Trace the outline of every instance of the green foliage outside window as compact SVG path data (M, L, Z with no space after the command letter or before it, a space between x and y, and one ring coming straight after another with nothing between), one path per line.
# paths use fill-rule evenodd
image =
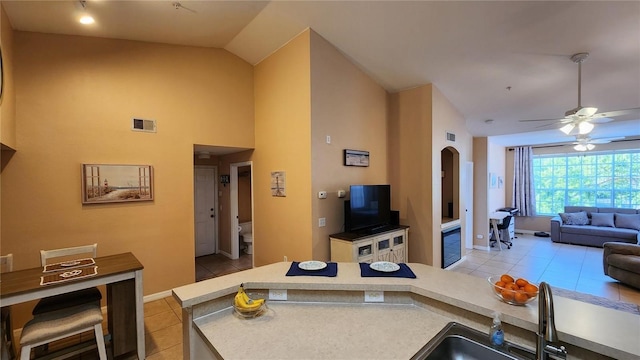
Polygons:
M626 150L604 153L540 155L533 156L533 169L536 213L540 215L554 215L564 211L564 206L588 206L630 208L640 208L640 150Z

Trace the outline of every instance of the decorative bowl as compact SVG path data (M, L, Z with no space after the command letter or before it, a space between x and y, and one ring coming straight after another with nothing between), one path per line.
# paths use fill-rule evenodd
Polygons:
M492 276L487 279L493 294L502 301L512 305L517 305L522 306L536 299L538 295L538 284L530 283L523 279L516 279L515 282L505 282L501 281L502 274L497 276ZM523 284L520 280L524 280L530 286L518 286L516 282Z

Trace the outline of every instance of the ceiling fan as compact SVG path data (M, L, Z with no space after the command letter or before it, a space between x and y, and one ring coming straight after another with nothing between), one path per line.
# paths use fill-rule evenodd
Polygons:
M578 105L576 108L566 111L564 119L549 119L521 120L521 122L538 121L555 121L565 125L560 128L562 132L568 135L577 133L581 135L589 134L594 127L594 123L604 123L613 121L612 117L636 113L640 115L640 108L635 108L597 113L598 109L595 107L583 107L581 103L581 68L582 64L590 54L589 53L576 53L570 57L571 61L578 64ZM542 125L549 126L554 124Z
M596 144L605 144L610 142L624 139L626 137L620 137L598 138L592 138L587 135L576 135L576 142L574 142L574 149L578 151L585 151L594 149Z

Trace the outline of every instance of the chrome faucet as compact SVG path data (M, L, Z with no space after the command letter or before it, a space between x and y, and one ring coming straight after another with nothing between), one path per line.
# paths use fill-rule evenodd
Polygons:
M538 305L538 311L539 315L538 320L538 327L536 351L536 360L549 360L549 354L559 358L566 359L567 352L564 346L557 347L551 344L558 341L558 336L555 326L554 315L553 298L550 286L546 282L541 282L539 286Z

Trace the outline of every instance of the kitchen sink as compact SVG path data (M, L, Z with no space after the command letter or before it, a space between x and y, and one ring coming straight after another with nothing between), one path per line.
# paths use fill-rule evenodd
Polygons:
M512 360L535 359L535 353L518 345L506 341L501 347L495 347L490 344L488 334L476 330L464 325L455 322L451 322L445 326L442 330L411 358L413 360L446 360L450 359L455 360L459 359L472 360Z

